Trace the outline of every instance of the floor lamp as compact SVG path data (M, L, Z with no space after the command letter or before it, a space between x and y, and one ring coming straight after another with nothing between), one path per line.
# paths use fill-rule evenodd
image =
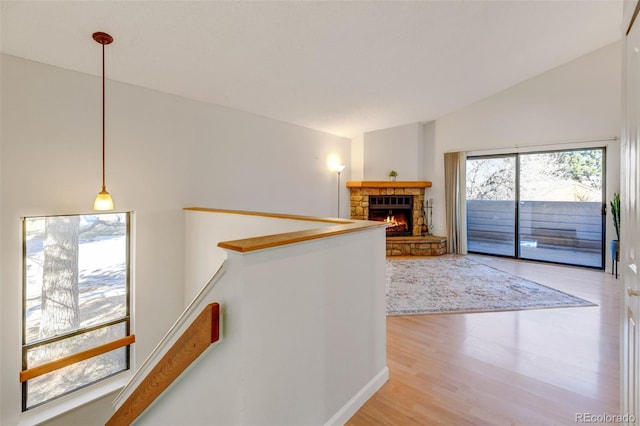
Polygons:
M333 166L333 170L337 173L337 182L338 186L337 191L337 198L338 196L337 203L337 217L340 217L340 176L342 171L344 170L345 166L344 164L336 164Z

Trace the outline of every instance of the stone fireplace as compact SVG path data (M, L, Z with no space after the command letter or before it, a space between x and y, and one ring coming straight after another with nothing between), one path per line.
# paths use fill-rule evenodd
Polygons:
M386 251L388 256L410 256L441 255L446 253L446 238L429 235L424 213L425 188L430 187L432 182L424 181L349 181L346 185L350 191L351 219L388 221Z

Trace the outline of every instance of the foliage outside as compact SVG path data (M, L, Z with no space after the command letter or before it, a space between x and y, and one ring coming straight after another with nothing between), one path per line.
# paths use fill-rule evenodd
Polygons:
M586 150L550 152L544 153L520 154L520 199L524 201L602 201L602 188L603 152L600 148ZM516 158L512 156L500 156L492 158L467 159L466 199L471 200L504 200L515 199L515 190Z

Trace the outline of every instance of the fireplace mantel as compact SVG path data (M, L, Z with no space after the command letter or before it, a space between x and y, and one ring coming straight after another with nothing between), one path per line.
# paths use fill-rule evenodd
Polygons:
M427 188L432 186L432 182L428 181L347 181L346 186L349 188Z

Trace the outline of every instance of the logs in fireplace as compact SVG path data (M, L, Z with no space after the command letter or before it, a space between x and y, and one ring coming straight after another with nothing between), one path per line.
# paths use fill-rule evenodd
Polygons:
M383 196L369 196L369 209L368 220L383 221L388 222L387 231L387 236L411 236L413 231L413 222L412 224L413 215L412 211L413 207L413 195L387 195Z

